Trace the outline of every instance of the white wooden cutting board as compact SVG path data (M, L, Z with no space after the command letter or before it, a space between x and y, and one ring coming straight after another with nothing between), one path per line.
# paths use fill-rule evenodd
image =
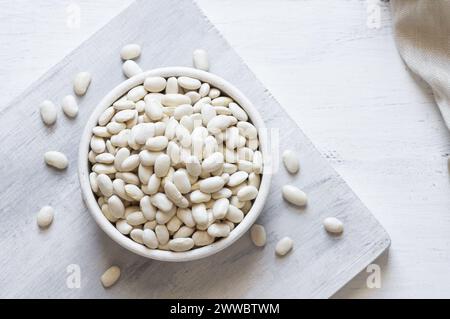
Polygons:
M185 0L143 0L136 2L53 68L8 106L0 109L1 162L0 203L2 221L0 225L0 297L119 298L266 298L303 297L328 298L390 246L390 237L351 190L324 159L211 24L206 19L193 2ZM123 80L119 50L125 43L141 43L144 52L138 63L145 69L167 66L191 66L192 52L197 47L205 48L210 54L211 71L233 83L245 93L259 110L268 127L275 129L279 134L279 153L286 149L294 149L299 155L303 171L296 177L291 176L280 166L274 177L269 198L259 220L267 228L268 242L264 249L254 247L247 234L220 254L198 261L178 264L153 261L135 255L118 246L98 228L82 201L77 176L77 149L82 129L93 108L108 91ZM93 75L93 81L87 95L80 100L80 115L74 120L69 120L60 112L56 125L49 129L42 124L38 109L40 102L47 98L58 102L70 92L73 75L82 70L89 70ZM303 210L284 203L279 189L287 182L297 185L309 195L309 206ZM68 170L59 173L43 163L43 153L51 148L68 154L70 164ZM103 290L98 277L112 264L121 266L123 273L120 282L111 289ZM57 211L54 223L48 230L40 230L36 225L35 217L40 206L51 204ZM327 216L336 216L345 222L345 233L339 237L327 235L320 222ZM295 242L294 251L284 258L274 257L274 246L282 236L291 236ZM80 288L69 288L66 281L72 270L71 265L79 266L81 281Z

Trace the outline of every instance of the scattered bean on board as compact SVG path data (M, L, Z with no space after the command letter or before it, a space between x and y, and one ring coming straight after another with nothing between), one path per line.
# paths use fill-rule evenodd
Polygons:
M266 232L264 226L258 224L254 224L252 227L250 232L251 238L256 247L263 247L266 243Z
M276 245L275 251L278 256L283 256L285 255L292 250L294 242L293 241L290 237L285 237L278 241L278 242Z
M52 222L54 217L54 209L50 206L45 206L41 208L37 215L37 223L39 227L44 228L48 227Z
M88 72L81 72L76 75L74 79L73 86L74 91L77 95L81 96L85 95L89 86L91 82L91 74Z
M334 217L329 217L325 219L324 218L323 224L326 231L330 233L339 234L343 232L344 228L342 221Z
M106 270L102 275L100 279L102 284L105 288L108 288L114 285L118 280L120 278L121 272L120 268L117 266L112 266Z

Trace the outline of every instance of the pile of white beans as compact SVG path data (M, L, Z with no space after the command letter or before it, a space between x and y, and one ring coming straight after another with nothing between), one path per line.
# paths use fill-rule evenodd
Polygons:
M251 209L253 201L257 196L263 168L263 159L260 151L257 129L250 121L245 111L229 97L210 85L193 78L181 76L177 78L148 77L142 85L135 87L105 110L99 117L97 126L93 128L89 156L91 165L90 182L104 216L123 234L151 249L169 250L178 252L208 245L221 238L226 237Z

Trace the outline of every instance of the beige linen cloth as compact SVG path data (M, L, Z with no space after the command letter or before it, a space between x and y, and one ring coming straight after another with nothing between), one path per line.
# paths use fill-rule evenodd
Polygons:
M391 4L395 31L395 36L399 52L410 69L421 77L431 86L436 101L444 118L446 125L450 130L450 0L391 0Z

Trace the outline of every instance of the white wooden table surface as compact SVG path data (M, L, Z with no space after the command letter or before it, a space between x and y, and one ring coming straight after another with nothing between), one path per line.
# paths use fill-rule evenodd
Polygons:
M256 74L369 208L391 235L392 243L389 256L377 261L382 270L382 285L380 289L367 289L366 284L367 273L362 273L338 293L336 297L448 297L450 293L450 278L447 274L450 261L450 186L446 158L450 151L450 137L433 102L430 90L410 74L398 56L393 39L388 4L381 3L381 22L379 30L368 28L366 22L368 17L366 1L320 0L197 0L199 5ZM47 70L132 2L132 0L14 1L0 0L0 88L3 96L0 108L4 106ZM77 10L81 10L79 29L76 20Z

